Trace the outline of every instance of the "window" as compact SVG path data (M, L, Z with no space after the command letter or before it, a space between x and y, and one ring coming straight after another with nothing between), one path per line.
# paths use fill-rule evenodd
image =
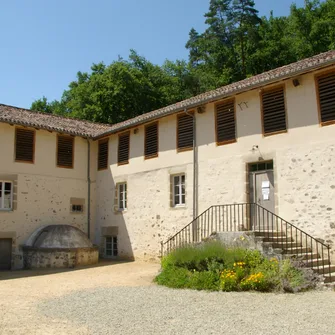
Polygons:
M321 76L317 78L317 87L319 103L320 113L320 120L322 125L326 125L335 122L335 72L332 72Z
M186 114L179 114L177 118L177 150L180 151L188 150L193 149L193 116Z
M119 184L118 185L118 210L126 210L127 208L127 184L125 183L121 183Z
M12 207L13 199L13 184L12 182L4 181L0 181L0 210L11 210L13 206Z
M153 158L158 156L158 122L145 126L145 159Z
M34 153L35 135L35 131L21 128L16 128L16 132L15 159L18 162L26 162L33 163L34 161Z
M181 175L179 175L173 176L173 205L176 207L185 205L185 175L183 174Z
M218 145L223 144L231 143L236 141L236 134L235 111L235 100L230 100L216 105L216 141Z
M285 87L281 86L270 90L262 91L262 101L263 123L263 131L264 135L267 135L280 132L284 132L287 130L286 119L286 113L284 92L284 88Z
M105 239L105 255L108 256L118 256L118 252L117 237L115 236L106 236Z
M69 136L65 135L58 135L57 138L57 165L58 167L67 168L73 168L73 164L74 144L74 137Z
M118 154L118 165L128 164L129 160L129 148L130 136L130 132L129 132L119 135Z
M83 211L83 205L71 205L71 211L74 213L82 213Z
M99 141L98 146L98 170L108 169L108 151L109 143L108 139L104 139L104 140Z
M273 170L273 161L267 161L269 162L264 162L254 163L249 165L251 173L252 172L254 172L268 170Z

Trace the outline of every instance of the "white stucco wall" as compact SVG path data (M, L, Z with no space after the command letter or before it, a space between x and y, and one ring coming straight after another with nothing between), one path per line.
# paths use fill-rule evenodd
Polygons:
M87 233L87 144L85 139L75 137L74 162L74 169L68 169L56 167L56 156L57 134L41 130L36 130L35 149L35 164L14 162L14 147L15 127L0 123L0 151L1 155L0 166L0 180L8 174L17 180L17 208L12 211L0 211L0 237L13 237L13 267L18 268L22 266L22 253L20 247L34 230L42 225L55 224L72 224ZM70 212L70 201L71 197L85 199L84 213L74 214Z
M260 93L258 89L236 96L236 110L237 142L232 144L217 146L215 142L215 129L214 104L208 104L204 114L196 114L199 171L198 176L198 214L214 204L240 203L247 202L246 163L256 162L261 158L274 161L276 196L276 212L286 220L293 223L313 236L331 243L335 240L335 221L334 217L335 205L334 193L335 187L335 145L334 126L321 127L319 123L314 74L307 74L300 77L300 86L294 87L291 80L284 80L287 111L287 133L264 137L262 133L261 116ZM96 243L101 243L101 227L118 226L119 247L121 256L130 256L147 259L158 256L161 241L166 239L191 221L192 217L193 151L176 153L176 115L159 119L159 158L144 160L144 126L139 126L136 135L132 129L130 139L130 160L128 165L117 166L117 153L118 135L111 135L109 142L109 170L97 172ZM170 174L186 172L187 195L185 208L170 208ZM128 189L128 210L123 213L115 213L114 208L115 183L127 181ZM259 151L251 149L254 145L258 145Z

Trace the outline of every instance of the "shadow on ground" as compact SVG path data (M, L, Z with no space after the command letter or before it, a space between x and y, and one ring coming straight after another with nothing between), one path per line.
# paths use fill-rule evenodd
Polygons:
M98 264L83 266L72 268L61 268L55 269L57 268L49 269L34 269L18 270L4 271L0 271L0 281L4 280L8 280L21 278L41 276L48 275L63 273L90 269L95 268L99 268L112 265L130 263L135 261L126 261L104 260L99 260Z

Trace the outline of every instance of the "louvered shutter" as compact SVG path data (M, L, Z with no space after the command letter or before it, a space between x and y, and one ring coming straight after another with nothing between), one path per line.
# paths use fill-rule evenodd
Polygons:
M73 149L74 142L74 138L70 136L58 135L57 140L58 145L57 150L57 167L73 168L73 153L74 147Z
M107 169L108 167L108 152L109 144L108 139L103 140L99 141L98 146L98 170Z
M130 134L129 132L124 134L119 135L118 155L118 165L127 164L129 160L129 148Z
M178 115L178 121L177 142L177 147L179 150L188 149L192 149L193 147L193 117L189 115L185 114L180 114L182 115Z
M35 135L35 131L26 129L17 128L16 131L16 140L15 157L16 161L29 162L34 162L34 149Z
M286 122L285 98L284 95L284 87L279 87L272 90L262 92L263 121L263 128L264 134L269 134L277 132L284 131L287 129Z
M233 99L229 101L225 102L216 106L216 120L217 142L218 144L223 143L227 143L236 141L236 133L235 110L235 103Z
M321 122L323 123L335 120L335 72L326 75L318 78L318 84L319 100L320 106Z
M158 123L154 123L149 125L145 127L145 158L150 158L157 157L158 153Z

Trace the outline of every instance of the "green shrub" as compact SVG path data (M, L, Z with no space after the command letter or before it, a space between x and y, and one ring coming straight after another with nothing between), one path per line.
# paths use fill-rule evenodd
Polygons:
M155 280L159 285L163 285L172 288L184 288L188 287L189 279L189 278L191 274L187 269L169 266L160 273L155 279Z
M279 261L275 258L269 259L265 258L259 251L236 248L227 248L218 242L211 242L200 245L181 248L174 251L162 259L162 273L156 277L156 283L174 288L188 288L200 290L242 291L251 290L266 292L273 291L297 292L311 288L315 286L315 275L312 279L311 273L306 270L300 269L289 260Z
M206 271L200 272L194 271L189 278L188 286L186 287L193 289L199 290L203 290L216 291L220 289L220 277L219 273L210 271Z

